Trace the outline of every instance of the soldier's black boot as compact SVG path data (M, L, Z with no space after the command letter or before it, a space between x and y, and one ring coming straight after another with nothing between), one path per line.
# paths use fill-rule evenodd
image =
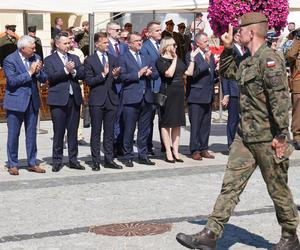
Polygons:
M288 238L281 237L280 241L275 245L270 249L272 250L300 250L300 246L299 241L297 235L295 235Z
M206 228L205 227L202 231L196 234L192 235L187 235L183 233L181 233L177 234L176 239L180 244L188 248L192 249L211 250L215 250L216 247L216 243L218 238L215 233L214 233L210 230Z

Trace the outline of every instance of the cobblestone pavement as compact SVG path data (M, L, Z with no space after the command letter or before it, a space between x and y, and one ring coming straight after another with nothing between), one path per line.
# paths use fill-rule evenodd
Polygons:
M184 163L169 164L163 161L164 157L160 152L157 128L155 125L155 166L148 167L135 163L135 167L121 170L103 169L99 172L92 172L88 165L90 158L90 147L79 147L79 160L88 168L84 171L72 170L65 166L59 173L51 173L52 125L50 121L41 122L41 127L48 130L48 134L38 135L38 157L41 165L47 170L46 174L39 175L22 169L19 176L10 176L4 167L0 167L0 250L131 250L176 250L185 249L176 242L175 235L179 232L194 233L201 230L219 192L227 159L226 150L226 124L213 123L210 140L210 148L217 158L195 162L188 156L189 126L182 129L181 144L180 150ZM250 180L232 217L226 226L224 234L218 243L217 250L230 249L268 249L280 238L280 228L277 223L272 202L268 195L259 170L256 170ZM135 222L160 225L167 224L171 226L169 231L161 234L142 236L107 236L95 234L89 231L92 227L113 224ZM300 151L295 151L291 158L291 167L289 173L289 182L296 203L300 205ZM2 145L0 149L0 166L6 166L6 124L0 124L0 133ZM20 140L20 165L25 167L24 133L23 129ZM89 129L84 129L85 139L89 140ZM213 118L218 118L216 112Z

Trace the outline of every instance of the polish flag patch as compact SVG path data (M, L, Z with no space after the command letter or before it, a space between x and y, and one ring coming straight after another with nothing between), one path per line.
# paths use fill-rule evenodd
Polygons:
M274 67L276 65L275 61L271 59L267 59L266 66L269 68Z

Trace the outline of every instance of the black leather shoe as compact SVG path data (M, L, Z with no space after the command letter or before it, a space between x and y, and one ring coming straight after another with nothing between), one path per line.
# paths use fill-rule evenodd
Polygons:
M127 167L133 167L134 165L133 166L133 161L132 160L128 160L130 161L126 161L122 163Z
M175 160L173 159L171 160L167 159L167 156L165 160L167 163L175 163Z
M82 139L78 140L78 145L83 146L89 146L89 143L84 140L85 139Z
M155 154L152 148L150 149L148 149L148 155L154 156Z
M83 166L78 162L77 163L69 162L69 168L74 169L81 170L85 170L85 167Z
M123 167L112 160L113 161L108 161L104 163L104 168L120 169L124 168Z
M183 233L181 233L177 234L176 239L180 244L188 248L193 249L215 250L216 248L217 237L213 232L206 228L205 227L202 231L196 234L192 235L187 235Z
M91 169L92 167L92 171L100 171L100 163L93 163Z
M288 238L281 237L280 241L275 245L270 249L272 250L300 250L300 246L299 241L297 235L295 235Z
M155 162L153 162L148 158L144 158L146 159L139 159L139 164L150 165L155 165Z
M63 168L63 164L59 163L60 164L53 164L52 168L52 172L58 172Z

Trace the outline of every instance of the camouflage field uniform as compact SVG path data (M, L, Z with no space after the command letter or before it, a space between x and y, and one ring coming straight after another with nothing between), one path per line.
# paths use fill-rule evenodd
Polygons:
M258 164L267 187L268 192L274 203L278 221L282 228L282 236L287 237L295 234L298 223L298 215L296 207L293 201L291 192L287 184L289 163L288 158L292 151L292 146L288 147L283 158L277 158L274 151L271 147L271 142L276 135L283 134L288 135L288 131L289 121L288 116L289 96L284 62L279 55L265 45L262 45L257 51L253 57L249 57L240 63L239 69L235 64L232 49L225 49L221 56L220 67L220 73L226 78L238 80L240 91L240 120L238 130L234 141L231 147L227 167L224 178L221 192L215 204L213 213L209 217L206 227L218 235L222 233L224 224L228 221L235 207L239 201L239 197Z

